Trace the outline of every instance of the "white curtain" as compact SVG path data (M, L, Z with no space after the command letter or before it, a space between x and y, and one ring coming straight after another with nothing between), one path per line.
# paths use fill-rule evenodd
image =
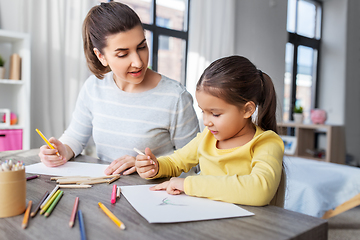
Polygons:
M48 137L53 136L58 138L68 126L71 119L71 117L79 91L85 80L90 74L87 67L83 51L82 36L82 24L85 17L90 8L100 2L93 0L23 0L23 31L31 34L31 80L32 84L31 91L31 125L32 129L38 128ZM31 133L31 148L37 148L45 143L33 130Z
M235 4L236 0L191 0L190 3L189 40L189 45L187 71L187 77L186 86L188 90L194 97L194 107L198 113L200 112L194 95L197 81L207 66L213 61L219 58L234 54L235 42Z

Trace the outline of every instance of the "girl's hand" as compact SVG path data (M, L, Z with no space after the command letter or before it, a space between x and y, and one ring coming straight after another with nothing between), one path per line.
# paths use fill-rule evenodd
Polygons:
M141 177L144 178L150 178L155 176L158 172L159 167L158 164L157 158L153 155L150 149L151 148L146 148L145 151L145 155L137 155L135 164L136 170Z
M55 138L51 137L48 141L53 145L55 149L51 149L48 145L44 145L40 147L40 151L38 155L43 163L48 167L56 167L64 164L67 162L67 156L71 156L68 159L70 159L74 154L71 149ZM61 156L56 155L57 151L60 155Z
M124 175L128 175L135 172L136 171L135 164L135 157L127 155L125 155L115 160L105 169L104 173L107 175L115 174L119 174L121 173Z
M157 185L150 188L150 190L155 191L162 190L166 190L168 194L176 195L180 194L184 192L184 182L185 178L182 178L174 177L169 180Z

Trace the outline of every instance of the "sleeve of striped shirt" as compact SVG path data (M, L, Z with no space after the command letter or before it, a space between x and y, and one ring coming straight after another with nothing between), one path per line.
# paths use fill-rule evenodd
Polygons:
M173 118L172 123L170 130L170 134L173 145L177 149L181 148L184 146L194 138L195 138L197 134L200 130L199 129L199 122L197 116L193 107L193 100L191 94L184 89L180 95L178 101L176 105L176 113Z

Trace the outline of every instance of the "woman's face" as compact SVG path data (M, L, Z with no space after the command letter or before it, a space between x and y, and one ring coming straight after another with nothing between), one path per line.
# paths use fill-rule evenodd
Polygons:
M121 32L107 37L107 46L103 50L103 55L94 49L94 51L98 58L104 66L109 66L114 75L114 79L120 88L128 84L140 84L144 79L147 68L149 56L149 52L146 40L142 26L138 25L132 29L125 32Z

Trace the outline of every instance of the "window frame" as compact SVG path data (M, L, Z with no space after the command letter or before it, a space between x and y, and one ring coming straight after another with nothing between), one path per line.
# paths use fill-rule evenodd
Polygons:
M313 62L316 63L316 67L313 81L312 82L311 92L312 96L311 101L311 109L316 108L318 105L319 74L320 64L320 56L321 36L322 28L320 24L320 35L317 40L316 33L314 37L315 38L311 38L297 34L298 8L298 4L299 0L296 0L295 21L295 32L288 32L288 39L287 43L291 43L293 46L293 53L291 78L290 95L289 120L293 120L293 110L295 106L296 102L296 92L297 86L296 84L298 60L298 47L303 46L311 48L317 51L317 59ZM323 7L321 2L308 0L303 0L317 5L317 7L320 7L322 12ZM321 25L322 23L323 14L321 14L320 23ZM317 27L319 23L316 23Z
M180 81L185 87L186 85L187 64L188 50L189 21L190 5L190 0L185 0L185 13L186 17L184 17L184 29L183 31L172 29L157 26L156 7L156 0L151 0L151 6L152 24L143 23L144 29L150 31L152 34L152 52L151 57L152 55L151 63L152 63L151 67L153 71L158 71L158 59L159 43L159 39L160 35L171 37L179 38L185 41L185 46L184 67L184 79L180 79Z

